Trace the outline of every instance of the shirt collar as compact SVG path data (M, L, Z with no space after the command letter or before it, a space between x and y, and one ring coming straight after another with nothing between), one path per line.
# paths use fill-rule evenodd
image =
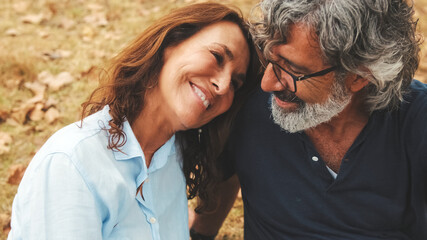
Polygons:
M125 135L125 139L126 141L124 145L113 151L115 156L116 160L120 161L123 160L127 160L138 157L142 157L144 160L144 155L139 143L134 134L128 121L127 120L122 123L124 124L123 125L122 130Z
M176 150L175 149L175 135L173 135L167 142L154 153L148 172L153 172L161 168L166 164L168 160L171 155L175 154Z
M124 145L118 148L121 151L113 150L114 156L117 161L122 161L131 159L136 158L141 158L145 164L145 158L142 150L139 143L134 134L128 121L127 120L123 122L122 130L126 137L126 141ZM154 153L150 166L148 170L150 172L154 171L163 167L166 163L170 155L175 154L175 134L169 140ZM105 125L108 126L108 130L110 127L108 123L112 118L109 113L110 107L106 105L102 111L102 113L104 116Z

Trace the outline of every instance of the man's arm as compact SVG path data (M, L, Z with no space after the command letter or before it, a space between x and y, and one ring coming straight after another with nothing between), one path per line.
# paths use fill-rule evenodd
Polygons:
M201 214L195 213L193 209L189 209L189 213L190 225L193 230L197 233L206 236L214 236L217 234L234 203L238 193L240 185L237 175L234 175L222 183L218 186L217 193L218 201L216 209L212 211L207 210L206 212Z

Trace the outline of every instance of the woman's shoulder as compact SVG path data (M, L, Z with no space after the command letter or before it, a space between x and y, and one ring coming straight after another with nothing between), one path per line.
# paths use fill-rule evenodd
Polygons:
M108 140L108 122L103 119L101 112L98 112L80 121L70 124L64 127L53 134L45 143L39 151L39 153L47 154L56 153L60 152L67 155L72 155L76 151L82 148L86 148L95 144L105 144Z
M104 117L102 111L100 111L84 119L83 122L79 121L64 127L51 136L36 154L30 163L25 174L27 181L37 177L41 171L47 172L43 175L46 177L52 174L56 175L69 172L76 172L91 191L98 192L101 185L103 185L99 183L108 182L112 188L115 185L124 185L124 180L122 179L115 163L114 155L112 150L108 148L108 132L107 127L109 119Z
M65 161L66 158L77 167L83 166L88 159L94 163L100 159L100 157L95 157L103 154L108 156L112 155L111 150L107 149L108 141L108 132L105 124L109 125L102 113L102 110L86 118L82 121L75 122L64 127L53 134L37 152L31 161L29 168L32 169L36 169L43 168L50 164L52 159L63 159L60 161Z

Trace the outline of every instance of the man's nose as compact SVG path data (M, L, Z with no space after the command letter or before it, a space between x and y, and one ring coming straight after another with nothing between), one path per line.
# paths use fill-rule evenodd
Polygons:
M266 92L283 91L285 88L278 80L276 75L275 74L273 69L273 65L270 63L269 63L266 68L264 72L264 74L261 81L261 88Z

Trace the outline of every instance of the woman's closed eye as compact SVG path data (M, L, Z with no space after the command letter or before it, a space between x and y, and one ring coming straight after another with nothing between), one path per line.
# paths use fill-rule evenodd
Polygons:
M218 65L220 66L223 65L224 59L224 58L221 53L211 50L211 54L215 57L216 60Z

